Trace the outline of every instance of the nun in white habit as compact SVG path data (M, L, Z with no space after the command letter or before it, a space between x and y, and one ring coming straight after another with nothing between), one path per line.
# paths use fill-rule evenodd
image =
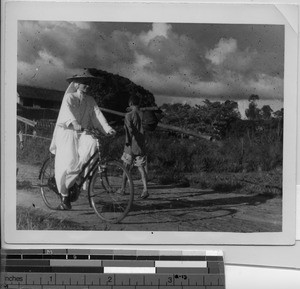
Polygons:
M94 100L94 98L86 94L90 82L96 79L86 70L83 74L66 79L71 82L64 95L56 124L50 148L51 153L55 154L55 178L58 190L62 197L61 209L70 210L71 206L68 189L74 184L82 166L96 150L96 141L92 136L82 132L82 128L95 128L100 130L107 134L115 134L115 130L110 126Z

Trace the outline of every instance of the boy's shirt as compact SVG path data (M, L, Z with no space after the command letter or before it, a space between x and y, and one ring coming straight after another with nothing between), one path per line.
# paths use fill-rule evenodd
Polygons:
M140 110L137 107L133 107L131 111L127 113L126 113L124 122L125 134L126 138L124 152L131 155L144 155L145 153L145 140L144 133L142 125L142 119Z

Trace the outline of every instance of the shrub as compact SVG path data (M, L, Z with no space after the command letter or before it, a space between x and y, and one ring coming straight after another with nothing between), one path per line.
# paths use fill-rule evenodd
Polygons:
M192 173L211 172L218 173L229 172L236 173L240 172L269 171L282 166L283 153L281 140L273 134L261 134L255 136L231 137L216 143L194 138L179 139L159 130L147 134L147 152L150 175L157 179L160 179L161 183L172 182L183 178L185 173ZM49 152L50 139L46 140L38 138L26 138L24 149L22 151L18 146L17 153L18 161L34 164L41 164ZM103 148L104 155L114 159L120 160L124 147L125 137L123 127L119 127L119 132L115 138L111 138L103 139L104 143Z
M17 161L19 161L25 163L34 164L38 164L38 165L42 164L45 159L49 154L50 152L49 153L50 140L37 138L28 137L24 137L24 146L22 150L20 147L19 140L17 140Z

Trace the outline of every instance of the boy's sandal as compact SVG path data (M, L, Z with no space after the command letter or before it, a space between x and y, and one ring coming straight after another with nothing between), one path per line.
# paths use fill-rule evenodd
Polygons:
M141 199L145 199L149 197L149 195L148 191L143 191L139 198Z

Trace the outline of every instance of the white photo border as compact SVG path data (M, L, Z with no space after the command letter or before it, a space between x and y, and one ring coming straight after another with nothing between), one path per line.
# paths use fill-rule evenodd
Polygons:
M93 3L41 2L7 2L4 7L5 11L4 30L2 37L4 44L3 72L1 114L1 130L2 134L1 151L1 169L2 243L3 247L29 245L96 245L114 244L119 245L133 244L172 245L291 245L295 243L296 211L296 158L297 120L297 92L298 34L298 11L293 5L257 4L217 4L181 3L113 3L102 2ZM82 233L78 231L22 231L16 229L16 110L17 64L17 24L18 20L80 21L127 22L205 23L240 24L277 24L285 26L285 55L284 78L284 136L282 232L266 233L188 232L100 231L90 231Z

